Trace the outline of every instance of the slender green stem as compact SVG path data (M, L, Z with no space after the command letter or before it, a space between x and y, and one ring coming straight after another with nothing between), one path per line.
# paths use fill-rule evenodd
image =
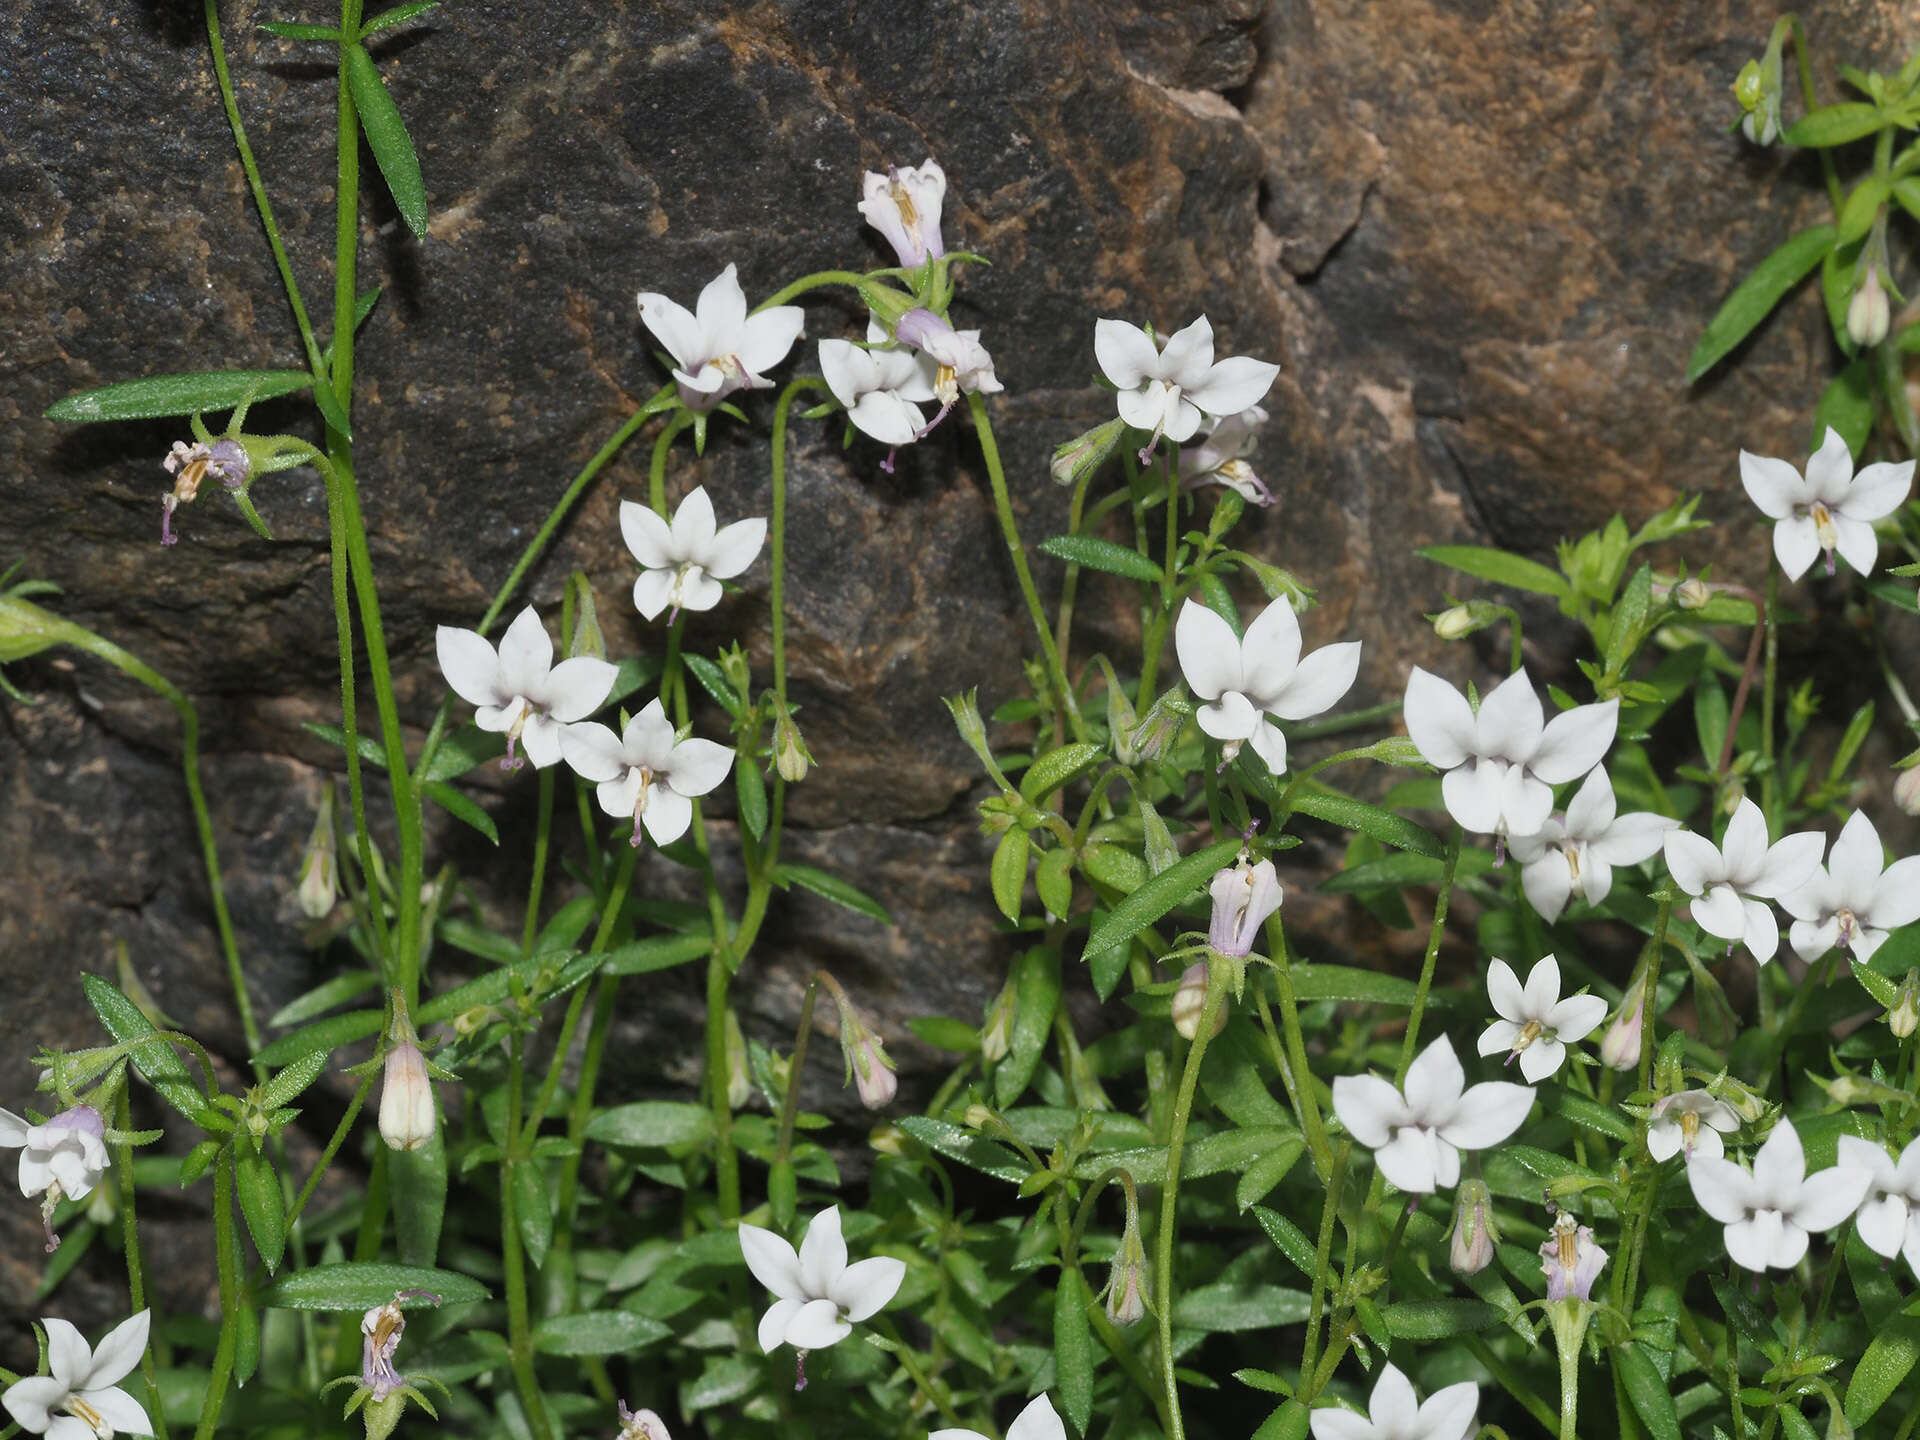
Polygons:
M1778 805L1783 796L1774 768L1775 743L1776 682L1778 651L1777 601L1778 567L1769 557L1764 620L1766 633L1761 722L1763 810L1768 821L1770 834L1778 834L1781 821Z
M840 270L827 270L806 275L786 286L754 308L754 314L772 307L785 304L810 291L830 285L843 285L859 289L867 283L867 277L859 273Z
M547 865L554 796L555 772L552 766L539 770L539 791L536 835L531 879L523 928L522 956L531 956L539 930L540 907Z
M298 1220L351 1130L375 1082L377 1072L369 1072L361 1081L350 1103L304 1185L289 1210L288 1223L290 1227Z
M211 1440L218 1426L232 1376L240 1322L239 1260L233 1215L234 1159L231 1147L225 1147L215 1161L213 1205L221 1326L200 1420L195 1432L196 1440Z
M791 381L783 390L776 405L772 427L770 475L771 479L769 602L771 633L771 653L775 691L783 707L787 699L787 674L785 652L784 578L786 512L786 451L791 405L800 395L810 389L825 388L825 382L818 377L804 376Z
M1300 1376L1303 1380L1312 1373L1319 1344L1319 1329L1326 1296L1331 1292L1330 1254L1334 1228L1352 1144L1351 1139L1343 1140L1332 1162L1332 1168L1327 1178L1316 1248L1316 1259L1307 1331L1300 1366Z
M136 1188L134 1180L134 1151L131 1141L123 1140L117 1145L119 1204L122 1222L123 1250L128 1276L131 1314L149 1308L136 1213ZM147 1346L141 1357L142 1373L151 1394L157 1403L160 1394L157 1367L151 1346ZM117 1099L115 1126L124 1134L132 1130L131 1104L127 1087L122 1085ZM168 1432L160 1404L156 1403L149 1410L157 1440L167 1440ZM150 1316L150 1331L163 1330L162 1316Z
M722 1220L737 1220L742 1212L738 1153L732 1138L733 1121L726 1055L726 1017L729 1005L729 987L732 974L720 941L709 959L706 995L706 1078L707 1098L715 1127L716 1194ZM797 1072L790 1080L790 1086L798 1086Z
M517 1171L523 1160L519 1153L523 1075L521 1035L516 1030L509 1038L508 1122L506 1133L511 1138L501 1165L501 1228L502 1258L508 1315L510 1363L529 1428L537 1440L552 1440L552 1434L533 1368L533 1352L526 1279L517 1212Z
M1394 1079L1395 1088L1403 1086L1414 1056L1442 940L1462 844L1462 830L1456 825L1448 842L1427 945Z
M943 1390L936 1389L920 1366L913 1350L903 1339L891 1319L883 1317L879 1323L892 1343L890 1349L916 1388L947 1422L950 1427L958 1427L962 1424Z
M1060 599L1055 620L1055 645L1065 667L1071 664L1070 640L1079 573L1079 565L1069 562L1064 565ZM1095 471L1092 466L1083 471L1075 484L1070 501L1068 534L1079 534L1083 523L1085 502Z
M819 983L817 976L811 976L804 994L794 1046L788 1068L788 1082L779 1117L774 1167L790 1164L793 1133L797 1116L801 1078L812 1031Z
M1290 723L1287 732L1291 742L1297 743L1305 740L1322 738L1354 729L1370 727L1399 717L1403 712L1403 701L1397 700L1365 708L1297 723Z
M1674 897L1670 884L1660 891L1654 928L1645 965L1645 979L1641 999L1641 1042L1638 1072L1638 1087L1642 1092L1650 1089L1654 1050L1654 1023L1658 985Z
M1286 1051L1289 1092L1305 1135L1316 1171L1324 1178L1330 1173L1332 1153L1306 1052L1291 975L1290 953L1277 910L1267 925ZM1256 990L1258 1005L1264 1013L1266 1003L1264 993Z
M1776 21L1776 26L1788 26L1794 42L1803 103L1806 112L1810 114L1819 107L1805 31L1797 15L1788 14ZM1844 196L1831 151L1823 147L1818 152L1825 185L1836 220L1844 207Z

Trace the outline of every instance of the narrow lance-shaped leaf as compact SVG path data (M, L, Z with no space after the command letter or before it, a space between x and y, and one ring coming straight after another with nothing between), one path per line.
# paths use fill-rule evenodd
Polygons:
M416 238L425 236L428 220L427 201L416 150L399 112L387 90L369 53L359 43L344 48L343 61L351 95L370 147L402 217Z
M313 375L303 370L234 370L169 374L102 386L68 395L47 409L45 417L54 420L81 423L165 418L201 412L229 410L245 402L267 400L305 389L313 384Z
M1834 245L1836 233L1832 224L1820 224L1798 233L1760 263L1726 300L1702 334L1688 363L1688 383L1698 380L1752 332L1790 290L1814 268Z

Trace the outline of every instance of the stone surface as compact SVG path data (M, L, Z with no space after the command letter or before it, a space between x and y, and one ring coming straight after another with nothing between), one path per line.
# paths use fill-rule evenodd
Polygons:
M1110 412L1092 378L1092 318L1111 313L1169 328L1209 312L1223 348L1282 360L1263 466L1282 503L1249 523L1247 544L1320 588L1307 639L1367 642L1358 703L1397 695L1407 662L1436 656L1418 611L1437 609L1448 581L1403 557L1415 544L1487 538L1535 554L1620 507L1640 516L1697 487L1715 516L1739 516L1735 447L1791 454L1831 358L1814 300L1800 296L1725 373L1690 393L1681 382L1691 341L1736 278L1820 206L1815 173L1729 137L1731 78L1773 20L1759 5L1623 0L1199 0L728 3L474 0L380 43L381 66L418 139L433 208L430 238L413 243L372 181L361 275L386 289L360 347L359 469L406 717L423 726L439 696L432 626L471 622L572 474L661 379L633 307L642 286L688 299L730 259L755 297L807 270L885 263L852 207L863 168L938 156L952 179L947 235L996 262L964 277L962 313L985 328L1008 388L994 412L1030 542L1063 528L1064 496L1045 480L1048 448ZM299 727L336 710L323 492L307 471L265 482L256 494L279 539L261 543L216 496L184 513L177 549L155 544L169 424L74 429L39 417L68 391L152 372L297 362L298 349L216 100L196 6L181 0L29 0L0 21L0 495L8 560L65 586L64 612L125 644L201 701L209 777L255 998L266 1013L323 975L285 903L330 754ZM852 920L809 896L781 900L741 988L751 1030L789 1037L805 965L827 962L871 999L915 1086L939 1064L903 1028L915 1013L977 1014L1004 968L969 797L975 774L938 697L977 685L990 705L1017 688L1025 622L972 439L950 424L884 475L876 448L805 420L795 424L788 603L796 692L821 769L793 798L795 853L852 877L893 909L897 929ZM0 1099L25 1103L33 1046L88 1041L75 975L111 971L116 940L163 1007L242 1062L177 771L173 713L89 659L40 658L10 672L39 704L0 706L0 859L12 884L0 917ZM254 29L282 10L233 2L224 16L240 99L310 306L331 290L332 84L322 56ZM551 607L570 568L593 576L616 651L660 643L628 610L616 502L645 488L646 445L636 442L589 493L530 590ZM676 450L669 487L706 483L724 519L765 509L767 397L750 431L722 421L703 461ZM1820 0L1801 10L1826 54L1870 64L1920 36L1908 7ZM0 1206L0 1308L25 1305L38 1267L31 1214ZM709 649L738 632L765 664L765 566L691 640ZM499 896L518 893L524 843L499 854L442 826L435 846ZM1315 951L1387 944L1348 906L1316 904L1299 943ZM613 1074L625 1094L688 1078L635 1044ZM826 292L809 301L809 336L853 332L851 308ZM1095 635L1125 633L1099 610L1118 595L1089 582L1081 608ZM698 1010L689 974L658 985L669 1017ZM531 812L524 785L491 798L509 832ZM282 403L260 418L305 430L311 418Z

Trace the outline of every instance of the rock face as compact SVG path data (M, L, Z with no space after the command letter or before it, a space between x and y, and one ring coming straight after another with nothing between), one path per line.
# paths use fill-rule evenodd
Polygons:
M938 156L951 178L946 235L995 261L964 276L962 311L984 329L1008 388L994 414L1030 543L1064 528L1064 497L1045 478L1049 447L1111 413L1092 377L1092 320L1107 313L1171 328L1207 311L1223 350L1283 361L1261 464L1281 503L1247 524L1247 544L1320 588L1307 642L1366 641L1358 703L1396 695L1448 582L1404 556L1418 543L1488 539L1535 554L1620 507L1640 516L1695 488L1715 516L1738 514L1735 447L1792 454L1830 361L1815 300L1802 295L1726 374L1688 392L1685 353L1732 282L1820 205L1815 173L1730 137L1730 80L1773 20L1763 7L1625 0L1274 0L951 0L941 3L468 0L387 38L376 53L419 145L433 209L430 238L413 243L371 178L361 275L386 289L361 338L357 461L405 715L423 725L440 696L432 626L471 623L573 473L663 379L634 313L638 288L690 299L729 260L755 298L809 270L888 263L853 209L862 169ZM326 973L302 946L286 899L331 756L300 724L338 718L323 494L309 471L265 481L255 493L278 539L259 541L216 495L182 513L178 548L156 545L169 424L74 428L39 418L64 393L152 372L297 364L299 351L217 101L197 4L31 0L0 22L12 82L1 87L0 467L7 561L63 585L62 612L127 646L197 698L207 727L208 775L255 1001L267 1013ZM969 795L975 772L938 699L976 685L990 705L1017 689L1027 629L973 439L951 423L884 474L876 447L801 420L791 456L790 653L818 771L793 797L796 856L847 874L893 910L895 929L851 919L807 895L782 900L740 986L750 1030L790 1037L803 967L826 961L874 1003L910 1072L937 1064L902 1028L915 1013L975 1015L1004 972ZM0 705L0 854L12 883L0 917L0 1101L26 1103L33 1047L95 1040L76 974L111 971L116 941L164 1009L243 1061L177 772L173 712L86 657L42 657L9 673L38 703ZM332 82L325 56L255 29L284 12L240 0L224 8L238 95L310 307L331 292ZM607 469L536 574L528 597L551 607L572 568L592 575L617 653L661 644L630 610L616 503L645 489L645 437ZM747 428L721 420L703 460L675 449L669 489L706 484L724 519L766 511L768 396ZM1829 59L1895 64L1920 31L1909 7L1817 0L1800 11ZM506 898L523 886L525 784L498 795L504 851L443 833L439 851ZM765 665L765 567L691 636L709 651L738 633ZM0 1207L0 1304L24 1304L35 1281L32 1216ZM854 309L824 290L808 300L810 337L856 333ZM630 1091L687 1077L655 1058L615 1076ZM1080 611L1099 632L1125 633L1090 584ZM691 975L662 983L668 1013L699 1006ZM284 402L259 416L305 430L311 416Z

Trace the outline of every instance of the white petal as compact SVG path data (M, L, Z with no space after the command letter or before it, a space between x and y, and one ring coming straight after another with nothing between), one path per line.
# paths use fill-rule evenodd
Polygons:
M1292 676L1277 694L1266 700L1265 708L1283 719L1303 720L1325 712L1344 697L1354 683L1361 655L1361 641L1330 644L1308 654L1299 663Z
M799 306L776 306L745 318L736 357L744 369L757 376L781 363L804 333L805 312Z
M807 1302L799 1297L780 1299L765 1311L759 1323L757 1337L764 1353L770 1353L785 1342L787 1331L794 1318Z
M698 569L689 570L682 580L680 590L681 608L690 612L701 612L714 608L724 596L724 590L720 582Z
M1808 1231L1827 1231L1841 1224L1861 1206L1871 1186L1872 1172L1844 1166L1834 1166L1809 1175L1800 1187L1797 1202L1787 1213L1792 1221Z
M1763 862L1742 889L1755 897L1771 898L1784 894L1807 883L1819 869L1825 846L1825 837L1817 832L1802 832L1787 836L1767 850ZM1729 853L1729 864L1732 869L1732 857Z
M912 444L925 424L925 414L896 393L884 390L874 390L863 395L848 407L848 418L861 431L881 443L897 447Z
M1227 417L1241 412L1258 403L1270 390L1279 372L1279 365L1235 355L1214 364L1200 384L1186 387L1185 393L1200 410L1217 417Z
M1442 782L1443 798L1448 812L1466 830L1481 834L1495 834L1501 827L1503 818L1502 797L1507 772L1510 768L1505 761L1476 759L1446 772Z
M1724 1241L1729 1257L1735 1264L1757 1273L1764 1272L1784 1239L1784 1225L1777 1213L1769 1210L1725 1224ZM1698 1165L1687 1168L1690 1179L1697 1171Z
M671 569L679 563L679 557L675 554L671 526L649 507L629 500L622 500L619 512L623 540L630 552L641 565L652 570Z
M832 1301L823 1299L804 1304L787 1326L787 1340L798 1349L813 1350L825 1348L847 1337L853 1327L839 1316L838 1308Z
M106 1335L93 1353L91 1368L80 1388L88 1390L113 1386L137 1367L148 1343L150 1323L150 1311L143 1309L121 1323Z
M1814 520L1807 516L1792 516L1778 521L1774 527L1773 542L1775 553L1784 574L1791 580L1799 580L1813 564L1821 549Z
M671 569L647 569L636 578L633 593L633 600L636 610L646 619L650 621L658 617L670 601L677 573Z
M582 722L567 726L559 736L562 759L582 778L594 782L614 781L625 773L627 764L621 742L610 728L596 722Z
M1450 1040L1442 1034L1426 1046L1408 1068L1403 1091L1413 1114L1449 1118L1460 1100L1464 1085L1464 1073Z
M1630 812L1613 820L1604 833L1591 842L1590 855L1609 866L1638 864L1650 858L1661 850L1665 836L1679 826L1680 821L1650 812Z
M832 394L845 407L851 411L864 394L876 387L878 366L867 351L843 339L831 338L821 340L818 350L822 373Z
M703 288L696 302L696 313L703 339L714 354L727 353L735 347L746 318L746 299L737 277L737 266L731 263Z
M1440 1138L1459 1149L1484 1150L1505 1142L1525 1121L1535 1098L1528 1086L1501 1081L1476 1084L1467 1090L1453 1107L1451 1118L1439 1130ZM1522 1054L1522 1059L1535 1048L1544 1041L1538 1041Z
M1462 765L1477 743L1473 713L1463 694L1439 677L1415 665L1409 674L1402 711L1409 734L1423 758L1439 769L1450 770Z
M91 1349L82 1335L69 1321L57 1318L47 1318L42 1322L47 1335L48 1367L51 1375L72 1390L82 1388L91 1374L93 1360Z
M1391 1128L1406 1124L1410 1118L1407 1107L1399 1091L1388 1080L1369 1074L1336 1077L1333 1082L1332 1096L1335 1113L1354 1140L1369 1149L1376 1150L1388 1143Z
M660 772L670 768L675 741L674 728L667 718L662 700L656 697L629 719L622 736L623 752L628 763Z
M1837 507L1848 518L1863 521L1873 521L1890 514L1908 497L1915 470L1915 461L1877 463L1863 468L1853 479L1846 496Z
M1857 574L1864 576L1871 574L1877 562L1879 550L1878 540L1870 523L1837 513L1830 516L1835 535L1835 548Z
M815 1298L828 1297L833 1284L847 1267L847 1250L842 1233L840 1213L837 1204L819 1212L810 1223L799 1250L802 1281L806 1293Z
M1680 1151L1683 1137L1679 1124L1671 1118L1663 1117L1652 1122L1647 1131L1646 1142L1649 1153L1656 1162L1664 1162Z
M781 1300L798 1300L805 1296L798 1253L785 1239L771 1231L743 1222L738 1227L741 1250L749 1270L760 1283Z
M537 770L551 767L562 759L561 737L569 727L535 711L527 717L520 735L521 749Z
M1526 983L1523 999L1524 1019L1543 1021L1558 1001L1561 988L1561 978L1556 956L1547 955L1534 965Z
M1524 669L1513 673L1483 697L1476 718L1477 754L1499 756L1524 764L1531 759L1542 740L1544 720L1541 704Z
M1370 1417L1376 1430L1385 1435L1398 1435L1413 1432L1418 1424L1418 1404L1415 1389L1406 1375L1389 1362L1384 1366L1369 1398Z
M1420 1407L1413 1433L1436 1440L1465 1440L1475 1432L1479 1387L1475 1382L1463 1381L1445 1387L1431 1395Z
M1282 730L1268 723L1263 716L1257 719L1249 739L1256 753L1266 765L1271 774L1278 775L1285 773L1287 765L1287 742Z
M1402 1192L1412 1195L1433 1193L1439 1186L1439 1141L1431 1131L1415 1126L1400 1128L1389 1143L1375 1150L1375 1163L1381 1175Z
M1328 1405L1312 1410L1310 1417L1310 1427L1313 1440L1379 1440L1380 1434L1369 1417Z
M548 674L546 686L546 709L553 719L564 724L583 720L604 704L618 676L618 668L609 662L589 656L576 656L560 663Z
M1777 922L1770 908L1763 902L1755 900L1743 900L1743 932L1741 938L1757 963L1764 965L1770 961L1778 950L1779 934Z
M1753 1180L1757 1195L1756 1208L1775 1208L1786 1212L1794 1203L1806 1176L1804 1151L1792 1121L1782 1118L1753 1159Z
M1487 1057L1510 1053L1522 1027L1510 1021L1499 1020L1491 1023L1483 1033L1477 1045L1478 1054Z
M1689 1160L1693 1161L1705 1158L1717 1159L1724 1155L1724 1146L1719 1134L1714 1128L1704 1126L1696 1132L1694 1142Z
M672 844L688 831L692 818L692 801L671 788L657 785L649 795L647 803L640 817L645 830L656 846L663 847Z
M1191 389L1204 383L1213 361L1214 349L1210 320L1204 314L1168 337L1161 352L1159 375L1184 389ZM1245 405L1232 408L1244 409Z
M654 336L668 351L683 369L693 369L711 358L704 353L699 323L692 313L664 295L656 292L641 292L638 297L640 316Z
M1557 850L1551 850L1538 860L1523 866L1522 881L1524 892L1536 912L1549 924L1554 923L1562 913L1571 895L1571 873L1563 855Z
M533 606L529 605L517 615L502 637L499 654L503 690L510 695L519 695L535 702L542 693L553 659L553 645Z
M707 552L715 536L716 520L711 500L703 486L695 486L676 508L671 527L674 551L680 559L700 560Z
M1511 966L1504 959L1494 958L1489 965L1486 986L1489 998L1496 1013L1506 1020L1524 1026L1528 1018L1525 1005L1525 990Z
M1120 320L1101 318L1096 320L1095 341L1096 358L1104 375L1122 392L1134 390L1147 380L1157 378L1160 372L1160 356L1153 343L1141 328Z
M1508 765L1500 783L1501 828L1510 835L1527 835L1537 833L1547 822L1552 812L1553 796L1550 788L1521 765Z
M149 1418L143 1407L124 1391L116 1387L87 1389L80 1397L83 1402L91 1406L116 1433L136 1436L151 1436L153 1432Z
M1227 691L1244 691L1240 641L1226 621L1206 606L1189 599L1184 603L1176 625L1175 640L1176 652L1189 687L1202 700L1215 700Z
M1920 918L1920 857L1910 857L1894 862L1877 881L1868 913L1874 927L1891 930L1905 926Z
M1800 473L1789 463L1783 460L1754 455L1742 450L1739 459L1742 483L1747 493L1763 514L1778 521L1792 514L1795 505L1811 499Z
M1809 495L1836 501L1846 493L1853 473L1853 458L1849 447L1836 429L1829 425L1824 431L1822 442L1805 467L1806 484Z
M1240 645L1242 680L1238 687L1263 708L1271 708L1268 702L1282 692L1293 676L1298 664L1301 646L1301 632L1290 602L1284 595L1270 602L1248 628Z
M1706 1215L1724 1225L1744 1220L1755 1206L1755 1185L1745 1170L1729 1160L1697 1157L1687 1168L1687 1179L1697 1204Z
M1520 1068L1528 1084L1535 1084L1556 1072L1564 1062L1566 1050L1564 1043L1549 1035L1542 1035L1520 1053Z
M1614 822L1616 811L1615 795L1604 765L1596 764L1567 805L1566 826L1569 835L1591 841L1596 840L1607 832ZM1537 762L1534 767L1538 774Z
M1719 850L1707 838L1685 830L1674 830L1663 837L1664 857L1673 880L1689 896L1699 896L1710 886L1726 879L1726 866Z
M1054 1409L1047 1395L1043 1393L1031 1400L1023 1409L1008 1429L1006 1440L1067 1440L1064 1424Z
M1547 1020L1547 1027L1563 1042L1572 1043L1583 1039L1604 1021L1608 1007L1607 1002L1600 996L1589 994L1569 996L1554 1006Z
M616 819L628 819L632 817L639 790L641 778L638 771L624 771L620 776L598 784L596 791L597 800L603 812Z
M718 579L730 579L745 571L755 560L766 538L767 520L761 516L735 522L718 531L706 548L702 563L708 574Z
M49 1411L52 1406L62 1404L69 1396L69 1388L53 1377L29 1376L20 1380L6 1390L0 1402L22 1429L32 1433L44 1433L50 1425Z
M1593 854L1591 848L1582 871L1581 882L1583 893L1590 906L1597 906L1605 901L1611 891L1613 872L1612 867Z
M1905 1197L1886 1195L1870 1199L1861 1206L1856 1221L1856 1227L1863 1243L1876 1254L1891 1258L1900 1252L1906 1237L1909 1207Z
M672 788L683 796L696 797L709 793L726 779L734 764L735 753L732 749L698 737L691 737L674 745L666 773Z
M500 663L494 647L475 631L440 625L436 630L436 650L438 663L451 689L464 700L477 706L503 704L511 696L503 689Z
M828 1297L841 1306L850 1321L860 1322L875 1314L893 1299L904 1280L906 1269L905 1262L892 1257L881 1256L867 1259L846 1267L829 1288Z
M28 1132L32 1128L24 1118L0 1107L0 1147L9 1148L18 1148L28 1143Z
M1238 690L1228 690L1214 703L1202 706L1196 713L1196 722L1203 733L1213 738L1225 741L1251 739L1259 728L1265 727L1264 715Z
M1528 768L1548 784L1561 784L1581 777L1598 765L1613 742L1617 728L1619 701L1610 700L1602 703L1578 706L1557 716L1547 724Z
M1744 904L1730 886L1722 884L1711 887L1706 893L1692 902L1688 910L1694 923L1707 933L1729 942L1738 942L1745 935L1747 922Z
M1826 868L1850 902L1856 902L1863 908L1880 878L1885 860L1882 843L1872 822L1864 811L1855 811L1843 826L1831 849Z
M1176 407L1172 404L1169 392L1161 381L1148 381L1140 389L1121 389L1116 396L1116 404L1119 415L1132 427L1145 431L1164 430L1171 414Z

